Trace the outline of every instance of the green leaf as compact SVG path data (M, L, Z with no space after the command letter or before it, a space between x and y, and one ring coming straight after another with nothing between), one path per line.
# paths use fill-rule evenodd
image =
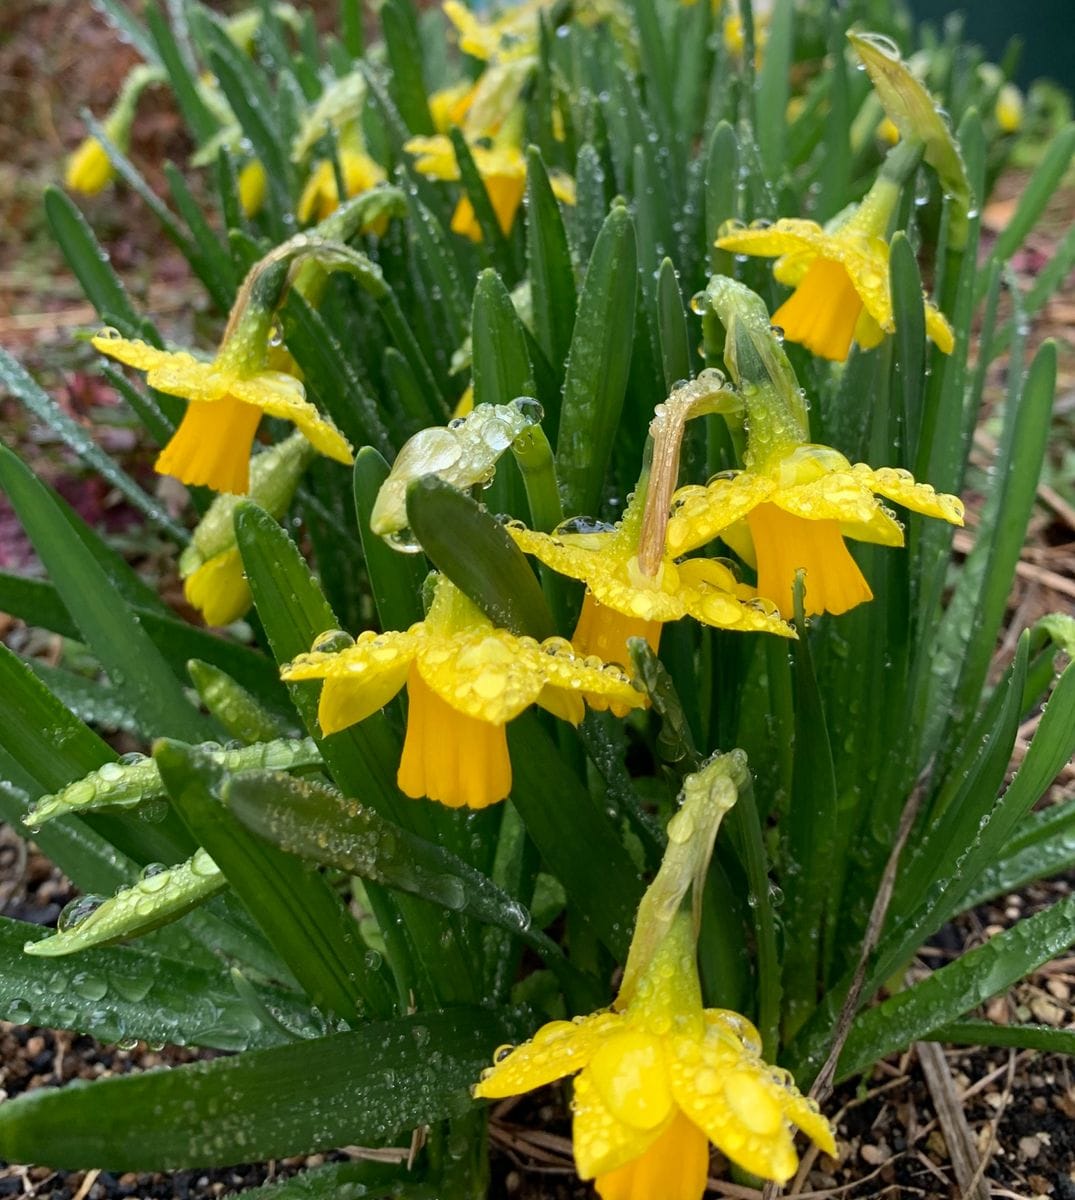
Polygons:
M220 794L227 774L202 751L163 739L155 744L154 755L169 795L196 840L203 845L316 1006L329 1009L353 1024L367 1011L382 1015L392 1008L382 978L368 968L355 923L323 878L300 862L248 833L223 805Z
M784 149L794 32L794 5L792 0L776 0L773 7L765 50L757 84L755 130L763 164L770 179L779 179L784 166Z
M575 911L620 962L625 961L636 910L642 895L642 882L603 806L588 792L533 713L525 713L507 726L513 773L512 799L549 871L561 882Z
M82 815L89 811L111 808L132 808L165 797L167 793L155 759L138 756L135 762L109 762L52 795L41 797L27 817L27 823L36 829L46 822L69 813ZM322 767L321 754L312 739L283 739L232 749L207 746L199 748L208 760L230 772L258 769L305 771Z
M415 1172L407 1170L405 1164L384 1164L361 1160L325 1163L291 1177L242 1192L244 1200L347 1200L350 1196L390 1197L394 1200L436 1200L436 1194L428 1185L415 1181Z
M508 279L514 280L516 274L511 246L501 227L488 192L474 161L473 156L462 131L454 125L450 132L463 189L473 209L481 234L481 248L486 260Z
M144 739L151 735L152 731L146 728L139 715L114 689L101 678L92 678L61 667L54 667L30 658L27 664L64 706L83 722L106 730L127 732Z
M657 283L657 324L663 373L666 390L670 393L676 384L692 377L690 348L686 317L675 269L671 259L665 257L660 265Z
M999 1025L987 1020L967 1020L947 1024L931 1032L926 1040L944 1042L950 1044L978 1046L1012 1047L1035 1050L1045 1053L1075 1055L1075 1030L1055 1028L1051 1026L1040 1024Z
M375 1023L356 1031L174 1068L55 1089L34 1090L4 1104L0 1111L0 1156L12 1161L31 1161L59 1167L101 1167L113 1171L168 1170L222 1165L315 1152L350 1144L375 1145L470 1107L468 1091L498 1045L518 1036L518 1026L505 1011L473 1008L421 1013L395 1021Z
M504 405L519 397L535 397L537 389L526 343L526 336L509 293L495 270L487 269L479 274L474 292L471 325L472 367L475 405L482 404Z
M427 90L423 76L423 62L422 45L412 5L405 0L388 0L380 7L380 17L384 34L384 41L390 68L389 89L396 106L412 133L423 135L432 134L434 129L427 100Z
M543 639L553 635L554 625L539 584L526 559L504 528L481 505L433 475L412 482L407 493L408 524L435 567L443 572L497 625L517 634Z
M53 935L26 946L26 954L43 957L57 957L81 951L91 947L109 945L141 936L170 923L200 905L227 886L225 878L206 852L200 849L185 862L144 874L137 883L122 889L102 902L86 916L74 924L57 930Z
M151 521L180 543L184 543L190 538L185 529L174 521L160 504L148 494L93 441L83 426L66 414L56 402L40 388L16 360L0 348L0 386L21 401L31 413L51 428L71 450L120 492Z
M526 204L528 275L530 281L534 337L553 369L558 384L562 383L576 315L576 287L573 261L559 205L553 193L541 154L534 146L527 151L527 181ZM555 432L559 413L550 412L551 429Z
M214 727L189 704L177 680L143 628L117 592L97 560L76 535L46 487L7 448L0 448L0 481L63 600L86 641L109 674L113 684L144 714L145 719L161 731L197 741L211 735Z
M421 587L429 566L422 555L405 554L393 549L370 529L369 520L378 491L389 475L389 466L373 447L365 447L356 454L354 472L354 491L356 514L372 596L383 629L396 628L405 629L422 618Z
M146 22L161 63L167 72L169 84L184 120L195 140L200 144L207 142L219 129L219 122L207 106L199 93L197 81L179 49L175 38L158 6L150 3L145 10Z
M999 262L1007 262L1021 246L1026 237L1037 224L1046 206L1055 195L1065 176L1075 151L1075 124L1068 124L1052 139L1029 181L1020 189L1019 202L1015 211L997 238L992 257Z
M215 234L190 190L182 173L170 162L164 164L164 171L174 203L191 232L198 254L190 263L218 308L225 313L231 309L240 280L232 259L226 247Z
M558 945L532 926L530 913L482 874L441 847L428 842L381 818L372 810L323 785L264 770L237 775L226 784L224 797L231 810L254 832L293 854L417 896L440 908L465 913L523 939L555 970L565 966Z
M924 395L926 345L924 308L922 302L922 284L914 251L906 235L900 230L891 242L890 271L890 286L896 323L894 346L892 387L898 396L902 407L903 427L903 460L912 461L920 436Z
M124 947L86 949L75 962L47 964L23 952L24 945L40 945L48 932L41 927L0 917L0 1013L8 1021L74 1030L108 1043L132 1038L159 1044L202 1046L233 1051L277 1045L287 1039L287 1033L275 1024L264 1023L239 997L226 974L219 967L209 968ZM280 989L258 986L255 990L262 1002L270 1005L287 1025L301 1032L309 1031L310 1019L304 1000ZM36 1151L31 1149L26 1161L39 1161ZM69 1090L79 1092L82 1084Z
M616 207L609 213L595 243L581 291L566 371L560 423L556 447L556 461L567 515L597 514L625 395L634 334L635 305L637 290L637 253L632 218L624 207Z
M1075 801L1069 801L1029 814L1023 821L1019 832L998 861L986 867L960 904L969 910L994 897L1014 893L1037 879L1049 878L1075 867Z
M715 274L731 274L732 258L730 252L717 249L715 243L725 222L738 216L739 149L735 131L726 121L721 121L713 132L706 161L705 180L705 234L708 250L710 271Z
M943 1027L1002 991L1075 942L1075 897L1068 897L1048 909L1022 921L931 974L928 978L858 1016L840 1058L836 1078L843 1079L862 1071L872 1063Z
M87 222L72 200L57 187L49 186L44 192L44 209L49 226L69 265L77 277L84 293L103 321L123 326L121 331L130 336L142 336L143 325L122 284L111 268L108 256L101 247Z

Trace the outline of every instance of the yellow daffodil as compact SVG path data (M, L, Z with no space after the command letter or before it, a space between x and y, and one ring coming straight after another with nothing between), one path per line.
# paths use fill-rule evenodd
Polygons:
M1024 105L1022 93L1012 82L1005 82L999 89L994 109L994 115L999 129L1006 134L1012 134L1018 132L1022 124Z
M341 201L335 170L331 160L320 160L314 167L299 199L296 214L302 224L324 220L338 208ZM385 170L363 150L341 144L338 151L339 162L347 198L355 197L368 191L386 180ZM380 235L384 233L388 223L387 217L381 215L371 226L372 231Z
M501 16L485 22L460 0L445 0L443 11L457 31L459 48L465 53L480 60L502 62L536 54L540 16L552 7L551 0L529 0L509 6Z
M667 534L668 552L680 555L719 536L758 567L758 592L774 600L783 616L792 616L792 591L796 570L805 570L805 614L842 613L873 597L869 586L845 545L846 538L890 546L904 545L903 528L875 496L884 497L913 511L959 525L963 523L963 503L956 497L935 492L929 485L916 483L908 471L891 468L874 469L862 463L852 465L840 452L822 445L800 444L747 471L729 472L706 485L685 487L676 494Z
M145 373L149 386L190 401L178 429L156 460L155 469L191 485L205 485L219 492L245 493L248 487L250 454L256 430L263 414L293 422L318 452L348 465L352 460L351 449L340 431L306 399L303 385L293 376L267 368L268 343L267 328L259 321L252 332L240 330L223 344L215 359L203 361L186 352L160 350L139 340L125 340L114 330L104 330L91 340L97 351Z
M96 137L86 137L67 160L64 179L65 185L68 189L88 196L98 194L115 178L115 171L101 142Z
M495 142L491 147L478 143L470 147L476 167L482 179L501 230L506 234L510 231L524 194L526 179L526 160L518 144ZM416 156L415 167L429 178L456 182L461 176L451 140L443 135L428 137L413 137L405 145L405 149ZM452 231L476 241L481 241L481 230L469 198L464 195L459 200L451 222ZM549 176L553 192L564 203L575 204L574 180L554 170Z
M430 94L428 102L434 128L438 134L446 134L451 127L462 124L474 96L476 85L467 80L460 82L435 91Z
M130 71L112 108L102 121L102 127L109 140L124 154L129 146L133 121L138 100L145 87L164 78L162 70L141 64ZM67 188L85 195L94 195L103 190L115 177L116 172L101 141L92 135L83 140L66 161L64 181Z
M240 618L251 608L252 597L236 542L234 515L240 497L225 494L216 497L193 532L191 541L180 556L179 569L187 601L200 612L208 626L225 626ZM291 502L301 477L314 455L314 449L301 433L297 432L280 443L254 456L250 465L250 496L266 511L276 518L281 518Z
M689 616L705 624L730 629L789 635L791 630L752 589L740 583L728 567L717 561L696 558L677 563L667 554L654 575L644 572L639 563L639 533L642 506L633 508L618 527L575 532L569 524L550 535L531 531L517 524L507 528L518 546L561 574L587 583L582 612L572 640L579 652L619 663L628 663L627 640L632 637L644 637L656 650L662 624Z
M741 227L732 222L722 230L716 246L733 253L777 258L773 275L795 290L771 318L788 340L802 344L818 356L837 361L846 360L853 340L868 350L896 329L890 290L887 228L899 194L899 185L882 174L860 205L840 216L824 228L810 220L784 218L763 227ZM954 344L953 333L944 315L924 297L926 333L944 353L950 353Z
M963 524L963 503L956 497L938 493L903 470L853 465L834 448L807 443L807 422L797 381L761 299L743 285L726 277L713 277L704 298L717 314L727 331L725 359L742 395L748 431L744 470L724 472L704 486L686 486L674 494L666 534L666 552L677 557L720 537L758 570L758 592L774 601L784 618L793 616L793 587L797 570L805 571L804 614L842 613L872 598L872 591L845 545L845 538L891 546L903 545L903 527L875 497L881 496L921 514Z
M350 647L334 652L312 650L281 669L285 681L324 679L317 716L325 735L370 717L406 685L409 704L406 736L397 779L400 789L411 798L428 797L451 807L482 808L505 798L511 790L511 768L504 726L533 702L576 725L584 715L583 693L603 695L629 707L643 704L643 698L620 669L575 654L566 640L555 638L541 642L496 628L457 588L440 576L428 616L405 632L363 633Z
M706 1188L710 1141L730 1160L755 1175L782 1183L794 1174L798 1162L792 1139L793 1125L804 1132L827 1154L836 1150L831 1127L812 1101L802 1096L786 1073L763 1062L759 1034L747 1019L729 1010L703 1009L689 914L677 915L621 1011L605 1011L572 1021L556 1021L542 1027L530 1042L516 1048L504 1047L473 1091L478 1098L498 1099L534 1089L576 1072L573 1107L573 1151L580 1177L594 1180L601 1200L700 1200Z
M268 181L264 166L259 160L253 159L245 164L238 175L238 192L240 205L244 214L248 217L254 217L261 210L266 194Z

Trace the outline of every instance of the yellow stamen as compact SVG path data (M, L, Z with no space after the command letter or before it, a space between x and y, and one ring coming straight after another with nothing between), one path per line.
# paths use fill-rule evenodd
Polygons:
M805 570L804 614L810 616L825 612L839 614L873 598L873 593L847 548L837 520L808 520L788 513L775 504L762 503L747 515L758 563L758 592L774 601L783 617L790 618L793 614L792 594L796 570Z
M412 665L407 680L409 706L406 735L397 780L399 788L410 798L427 797L451 807L483 808L504 799L511 790L511 767L504 726L472 718L458 711L435 693L422 679L416 667Z
M678 1109L667 1127L645 1152L617 1169L597 1177L595 1187L602 1200L649 1200L659 1196L663 1200L699 1200L705 1190L709 1159L707 1136Z
M773 324L782 328L787 339L803 345L818 356L837 361L846 360L863 303L846 269L838 262L818 257L810 266L793 294L773 315Z
M249 462L253 441L261 416L260 408L227 397L216 401L191 403L174 435L159 455L154 468L160 473L170 475L189 485L205 485L216 491L242 494L247 491L249 480Z

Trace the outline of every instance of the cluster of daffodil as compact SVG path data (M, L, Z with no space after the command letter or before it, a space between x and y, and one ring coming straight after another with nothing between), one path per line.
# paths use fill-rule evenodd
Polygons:
M214 634L157 611L86 530L66 562L41 551L67 615L101 660L113 709L132 687L128 726L160 737L152 761L118 761L34 679L0 673L26 711L47 712L77 752L37 778L47 737L23 745L24 720L0 720L0 774L34 798L35 821L87 818L94 881L122 862L165 862L38 943L28 953L57 956L161 930L230 886L260 929L218 904L163 954L213 938L196 966L229 1021L237 992L244 1042L223 1017L183 1041L289 1057L299 1131L235 1104L216 1122L215 1063L201 1064L189 1106L159 1138L171 1160L225 1161L391 1141L402 1129L429 1127L421 1186L445 1200L483 1194L486 1104L568 1079L575 1167L604 1200L701 1200L715 1149L740 1184L788 1182L799 1168L795 1131L836 1157L836 1131L820 1110L833 1078L948 1025L969 1009L899 995L898 1035L867 1009L939 923L956 915L996 848L1043 791L1005 782L997 729L1016 731L1051 683L1052 644L1075 644L1068 624L1041 626L994 692L972 631L996 635L1004 604L971 601L1008 542L945 575L974 416L997 322L1002 262L976 268L987 133L998 160L1019 122L1019 95L1001 70L974 62L945 116L936 97L957 78L936 46L905 61L885 35L853 32L877 6L806 1L525 0L492 13L385 0L375 46L349 3L338 36L323 41L302 8L273 2L222 21L194 4L173 42L128 23L144 61L67 167L68 190L92 194L119 173L147 193L128 155L137 100L148 85L171 84L221 212L205 220L179 172L167 171L175 213L148 197L219 310L215 350L176 349L134 308L64 195L50 197L50 217L100 310L94 350L144 376L144 395L106 364L159 445L155 469L190 488L190 529L122 472L113 481L182 542L176 563L186 600ZM409 1187L402 1169L327 1163L329 1187ZM911 791L922 805L909 862L885 864ZM102 591L83 625L73 582L82 568ZM1002 471L989 505L1033 503ZM1030 436L1005 427L1002 445L1034 469ZM1043 780L1062 742L1053 725L1031 773ZM968 371L970 332L983 296L981 368ZM972 866L942 871L948 840ZM905 727L905 744L886 756L885 731ZM1017 319L1001 335L1024 351ZM996 877L1019 884L1019 857ZM945 995L987 996L965 981ZM1004 421L1021 419L1016 384Z

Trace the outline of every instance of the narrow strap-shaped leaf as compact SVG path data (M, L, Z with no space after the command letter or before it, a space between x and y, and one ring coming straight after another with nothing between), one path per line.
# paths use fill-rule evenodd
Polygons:
M465 287L456 264L455 253L443 226L434 213L411 192L407 191L407 203L411 219L410 226L417 237L417 244L421 249L423 263L428 267L441 293L442 308L447 326L447 333L455 345L461 344L465 336L468 316L468 306Z
M762 159L769 177L774 180L779 178L783 168L785 131L787 124L786 114L789 91L793 42L794 0L775 0L762 65L758 77L755 101L755 130Z
M356 454L354 473L354 492L357 521L373 598L382 627L390 628L393 624L403 629L422 619L421 588L428 567L422 554L404 554L392 549L370 529L369 520L377 494L389 473L389 466L373 447L365 447Z
M389 89L399 111L411 131L416 134L432 134L434 130L427 100L427 90L423 77L422 45L417 26L415 11L406 0L389 0L380 7L380 16L390 70Z
M724 223L737 216L739 167L739 151L735 130L725 121L721 121L713 131L706 160L705 179L705 233L708 250L710 271L715 274L731 274L732 257L730 252L718 249L715 244Z
M540 639L553 635L554 626L540 586L524 556L505 529L481 505L433 475L412 482L407 493L408 524L433 564L458 586L496 625Z
M1075 866L1075 801L1067 801L1027 815L1018 834L1000 860L986 867L962 902L967 909L973 908L994 897L1017 892L1031 882L1060 874Z
M504 276L514 282L516 274L512 249L508 239L501 227L488 192L475 163L473 156L462 131L457 127L453 127L450 132L463 189L471 205L481 232L481 248L487 262L494 267Z
M156 743L154 756L172 801L197 840L203 845L316 1006L327 1008L354 1024L367 1012L382 1015L392 1009L383 979L368 967L355 924L325 880L296 859L248 833L224 806L220 796L226 774L203 751L165 740Z
M469 1008L423 1013L393 1021L374 1023L354 1031L161 1071L106 1079L86 1086L35 1090L5 1104L0 1111L0 1156L11 1161L33 1161L59 1167L102 1167L115 1171L167 1170L221 1165L328 1150L342 1145L382 1143L469 1106L468 1091L498 1045L519 1035L518 1024L503 1010Z
M495 271L488 269L479 274L474 292L471 325L472 365L475 404L507 405L516 398L535 396L536 388L523 328L506 287Z
M893 384L898 385L903 418L904 438L902 461L913 461L920 436L925 375L925 327L921 280L914 252L906 235L899 231L892 240L890 263L890 286L896 323Z
M178 919L228 886L226 879L206 852L200 848L191 858L179 864L144 873L136 883L119 891L102 902L80 921L57 930L52 936L27 944L26 953L41 957L57 957L142 936Z
M160 731L197 741L212 735L212 725L189 704L178 681L139 622L120 597L98 562L73 531L48 491L11 451L0 447L0 484L8 495L60 595L84 637L109 674L113 684L129 698Z
M436 906L469 915L516 935L533 948L556 971L567 968L557 944L532 926L530 913L482 874L439 846L425 841L326 786L260 770L234 776L225 786L225 798L229 806L250 829L291 853L421 897Z
M534 336L553 369L558 383L562 383L576 315L576 288L573 262L562 216L539 151L531 146L527 154L527 203L526 207L528 272L530 280ZM551 429L554 435L559 413L550 412Z
M147 729L138 712L129 704L103 679L89 677L61 667L53 667L39 660L27 659L27 665L58 699L80 720L89 725L108 730L123 730L144 739L152 736L152 731Z
M0 917L0 1011L6 1020L73 1030L111 1043L134 1038L153 1043L200 1046L235 1051L281 1044L287 1038L280 1026L264 1023L238 996L222 969L157 956L139 949L120 947L86 949L74 962L47 964L24 952L24 945L40 945L48 932L41 927ZM258 986L255 992L297 1033L311 1033L308 1007L302 998L281 989Z
M563 885L580 918L622 963L625 959L636 909L642 894L642 880L606 814L592 798L533 714L526 712L507 727L513 770L512 799L548 868ZM594 871L594 862L601 862L601 871Z
M182 173L171 163L165 163L164 170L173 202L189 228L198 252L197 257L191 261L191 265L203 283L218 308L225 312L231 309L240 280L230 255L209 224Z
M174 36L157 3L146 5L145 15L150 35L161 62L167 72L169 83L185 122L198 143L207 142L219 128L219 122L207 106L199 93L197 81L179 49Z
M678 383L691 378L691 358L686 318L675 269L671 259L665 257L660 265L657 283L657 325L662 367L666 390L670 393Z
M82 814L102 808L134 808L167 795L156 759L135 756L138 761L106 762L103 766L54 794L42 797L27 817L28 824L34 827L68 813ZM233 749L205 746L200 748L208 760L230 772L258 769L283 770L302 770L319 768L322 764L320 752L312 739L282 739Z
M1005 989L1075 942L1075 897L1068 897L1048 909L1016 924L913 986L861 1014L854 1023L839 1062L837 1078L845 1078L865 1069L868 1065L955 1020Z
M606 472L626 390L634 333L637 282L637 250L632 220L626 208L616 206L608 216L595 243L581 291L566 372L561 416L555 456L567 515L595 514L599 506Z
M1036 1050L1045 1053L1075 1055L1075 1029L1060 1029L1042 1024L1027 1024L999 1025L991 1021L971 1019L947 1024L931 1032L925 1040L978 1047L994 1046Z
M244 1200L341 1200L349 1195L360 1197L365 1195L390 1197L394 1200L437 1200L436 1189L416 1179L416 1170L407 1170L405 1165L384 1164L359 1159L345 1162L331 1162L303 1171L297 1175L243 1191Z
M77 277L84 293L97 311L102 320L123 326L122 332L130 336L137 336L143 325L122 284L113 271L108 258L82 214L72 200L57 187L47 187L44 196L44 210L49 226L69 265Z
M69 448L120 492L151 521L182 544L189 540L188 532L173 520L162 506L147 493L94 442L83 426L67 415L53 399L41 389L15 359L0 348L0 384L57 434Z

